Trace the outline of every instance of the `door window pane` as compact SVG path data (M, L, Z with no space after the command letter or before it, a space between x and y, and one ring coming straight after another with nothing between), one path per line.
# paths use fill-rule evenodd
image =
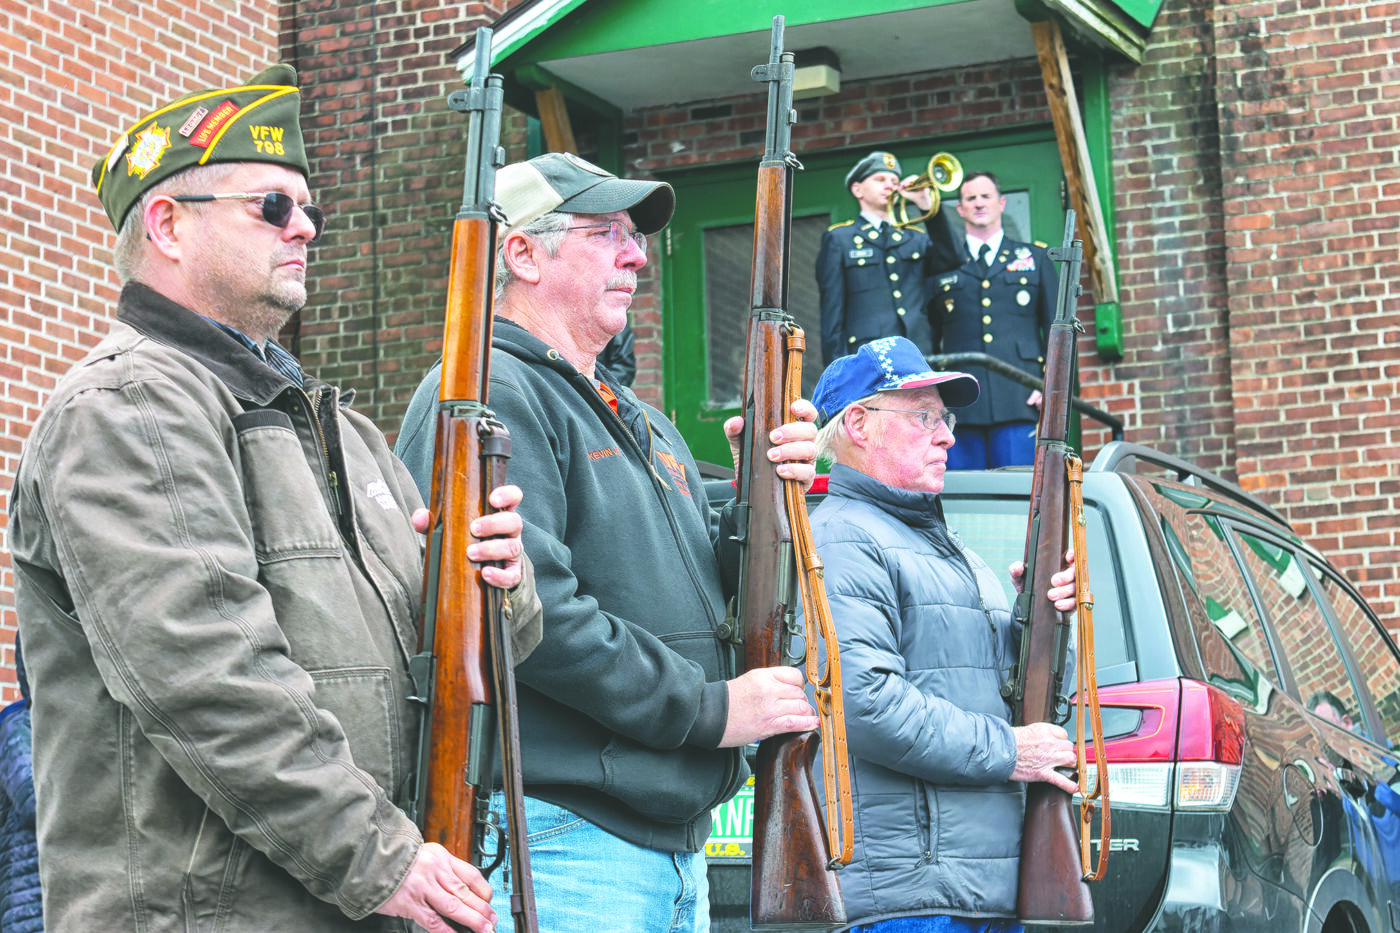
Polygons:
M748 320L751 310L753 223L711 227L704 229L704 260L707 358L707 405L712 408L734 408L740 404L744 377ZM819 305L814 265L822 237L828 226L827 215L792 218L788 267L789 281L788 311L807 334L803 370L803 396L809 399L822 370Z
M1382 745L1393 746L1400 741L1400 665L1391 649L1389 638L1375 623L1366 609L1334 578L1321 568L1314 566L1324 597L1331 606L1379 715L1384 736L1376 737Z
M1159 500L1163 533L1183 586L1195 593L1206 620L1193 613L1202 662L1211 682L1249 698L1260 696L1260 674L1277 684L1276 668L1261 619L1217 518L1172 507L1170 498Z
M1264 609L1271 621L1283 655L1294 676L1300 696L1307 708L1318 717L1360 732L1364 719L1359 709L1358 694L1322 609L1315 601L1295 553L1247 532L1239 532L1242 559L1255 582Z

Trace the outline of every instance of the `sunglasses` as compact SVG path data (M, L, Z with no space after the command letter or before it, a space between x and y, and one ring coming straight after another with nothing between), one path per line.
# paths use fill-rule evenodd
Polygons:
M285 229L290 221L294 209L299 207L314 226L314 235L310 242L318 242L324 230L326 222L324 210L313 204L299 204L289 195L279 192L261 193L233 193L172 196L172 200L179 202L201 202L225 200L260 201L262 220L276 227Z

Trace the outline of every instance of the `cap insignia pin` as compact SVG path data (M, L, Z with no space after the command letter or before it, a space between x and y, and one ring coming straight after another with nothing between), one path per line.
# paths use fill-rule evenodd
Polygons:
M142 178L159 166L161 158L171 145L170 130L153 124L137 135L135 144L127 154L128 174Z

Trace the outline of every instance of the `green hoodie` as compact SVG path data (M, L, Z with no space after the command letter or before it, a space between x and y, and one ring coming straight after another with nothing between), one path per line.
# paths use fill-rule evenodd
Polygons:
M734 676L730 650L715 634L726 613L718 550L719 516L708 505L701 476L683 438L665 416L604 374L619 401L615 414L592 383L554 350L516 324L496 319L489 406L510 431L513 447L506 477L523 489L524 540L545 610L543 641L517 669L524 777L527 795L556 804L635 844L668 851L700 851L710 831L710 808L732 796L748 776L741 749L717 749L727 720L727 678ZM439 375L437 367L424 379L410 405L396 448L422 490L430 480Z

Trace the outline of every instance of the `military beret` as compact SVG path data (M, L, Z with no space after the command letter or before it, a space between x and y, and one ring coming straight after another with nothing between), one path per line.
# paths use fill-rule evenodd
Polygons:
M115 229L119 229L127 213L146 190L180 171L193 166L225 162L264 162L284 165L310 176L299 121L300 98L295 68L280 63L262 71L243 86L199 91L164 106L133 124L94 167L91 175L100 201Z
M893 155L887 152L876 151L869 154L858 162L846 177L846 188L863 181L872 175L881 172L891 172L898 176L902 175L899 162Z

